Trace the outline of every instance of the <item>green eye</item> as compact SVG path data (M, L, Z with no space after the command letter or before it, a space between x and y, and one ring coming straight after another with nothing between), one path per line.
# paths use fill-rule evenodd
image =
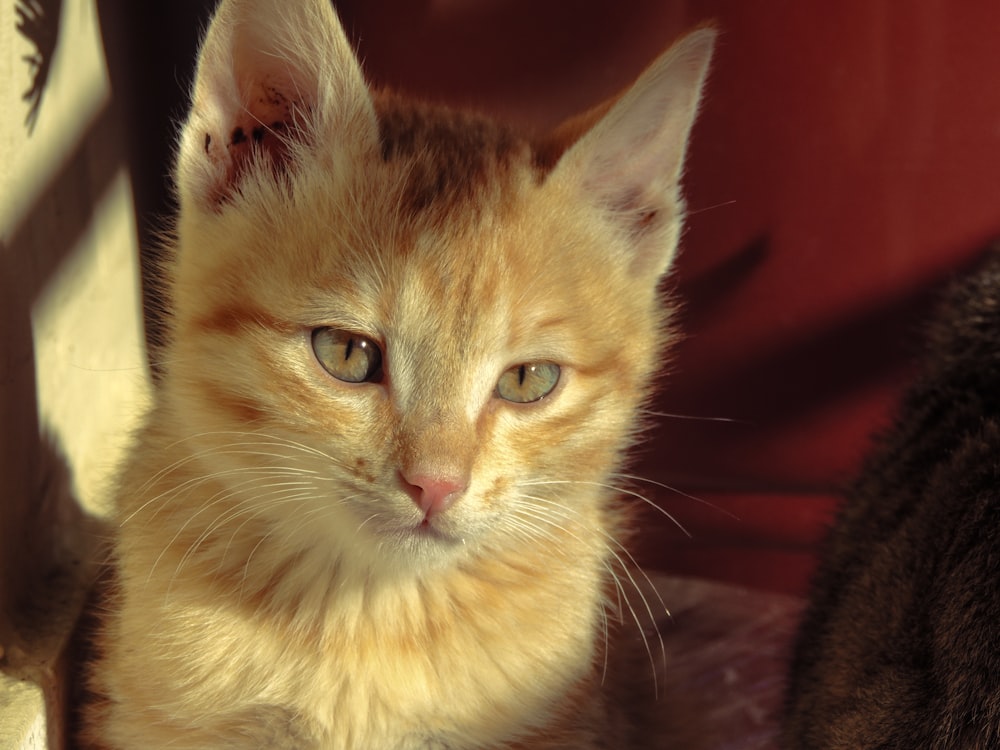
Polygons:
M498 381L496 391L498 396L505 400L516 403L529 403L537 401L551 393L559 381L560 369L558 365L551 363L527 363L514 366L503 373Z
M350 383L376 382L382 379L382 354L377 344L365 336L328 327L322 327L314 330L312 334L312 347L319 362L328 373L339 380Z

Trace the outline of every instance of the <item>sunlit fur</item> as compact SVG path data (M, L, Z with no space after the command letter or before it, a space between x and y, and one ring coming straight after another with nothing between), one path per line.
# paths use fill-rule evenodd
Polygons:
M247 748L588 747L614 726L599 687L606 624L629 580L622 543L627 524L616 473L637 430L636 415L657 369L670 319L658 292L658 278L672 257L683 214L676 180L712 37L688 44L679 106L686 121L656 138L672 140L673 173L648 201L615 163L608 142L648 139L642 122L629 129L620 107L574 145L557 137L530 140L488 121L368 91L333 15L322 1L277 15L265 2L226 4L210 30L178 159L180 211L167 283L174 306L158 399L122 476L118 494L117 589L111 600L93 685L108 699L92 710L87 734L96 745L114 748ZM385 380L351 385L330 377L311 352L310 332L322 325L366 334L385 352ZM496 383L505 369L528 362L556 362L562 370L556 390L538 402L517 405L496 397ZM428 526L399 477L410 472L469 475L469 488ZM239 118L258 117L253 93L259 80L279 89L282 123L245 150L230 133ZM230 111L217 90L218 67L235 64L242 101ZM252 55L228 40L234 29L248 35ZM273 35L267 55L252 46Z

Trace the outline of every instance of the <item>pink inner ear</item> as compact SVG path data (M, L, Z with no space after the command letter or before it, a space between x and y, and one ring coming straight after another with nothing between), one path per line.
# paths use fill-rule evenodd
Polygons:
M206 132L204 136L204 150L207 158L216 163L226 165L224 176L213 192L212 201L217 204L225 202L238 188L250 168L256 165L269 168L276 177L288 167L292 141L303 139L302 121L306 112L301 102L289 99L277 85L254 83L243 109L231 113L226 123L226 130L221 132Z

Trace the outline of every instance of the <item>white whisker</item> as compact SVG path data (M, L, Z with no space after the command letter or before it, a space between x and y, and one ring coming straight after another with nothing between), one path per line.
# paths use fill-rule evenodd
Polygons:
M606 489L618 494L629 496L639 500L651 507L667 518L688 538L694 537L677 518L648 498L634 490L605 483L586 480L559 480L540 480L523 483L523 486L558 485L560 484L590 486Z
M672 413L644 409L640 412L645 415L659 418L691 421L723 423L730 424L750 424L748 421L736 418L713 416L703 416Z
M591 528L606 540L605 548L638 595L657 639L662 663L666 663L666 650L652 606L632 572L637 570L654 593L665 614L669 617L670 613L651 580L637 563L631 553L616 539L602 528ZM541 503L544 507L535 508L519 504L514 511L522 517L527 516L537 521L547 523L580 542L579 537L557 521L571 521L573 515L582 520L576 510L549 498L523 494L519 497ZM606 568L619 593L619 608L623 600L637 627L651 664L654 690L658 696L658 680L655 660L650 643L638 612L627 595L620 577L610 565L606 564ZM527 483L533 485L560 483L548 481Z
M642 482L659 487L682 497L692 500L709 508L730 517L734 520L739 521L739 517L724 508L699 497L662 482L635 475L620 473L615 476L632 481Z

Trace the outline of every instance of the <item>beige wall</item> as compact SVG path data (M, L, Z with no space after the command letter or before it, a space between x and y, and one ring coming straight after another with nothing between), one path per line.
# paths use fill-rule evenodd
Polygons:
M123 130L114 110L93 0L63 1L57 41L33 129L27 127L28 104L21 97L31 87L32 75L23 57L38 51L25 35L18 33L14 2L0 4L0 96L5 117L0 119L0 650L0 748L43 746L46 717L37 714L48 697L53 715L53 665L65 639L65 626L79 600L67 592L93 539L86 520L101 515L106 509L108 485L123 445L143 406L147 377L142 338L135 227L130 184L123 162ZM49 691L43 697L33 684Z

